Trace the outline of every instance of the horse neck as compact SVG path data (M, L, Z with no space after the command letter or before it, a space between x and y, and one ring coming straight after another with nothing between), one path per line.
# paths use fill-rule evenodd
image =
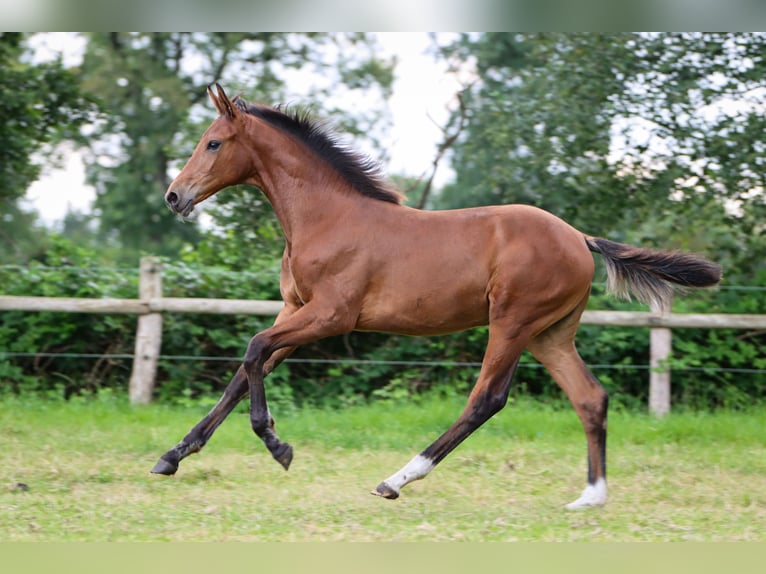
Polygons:
M253 137L253 162L255 174L246 182L259 187L271 204L289 243L294 242L300 234L311 234L313 230L329 221L336 223L349 215L358 205L360 199L366 199L358 194L330 167L293 139L280 133L281 137L267 138Z

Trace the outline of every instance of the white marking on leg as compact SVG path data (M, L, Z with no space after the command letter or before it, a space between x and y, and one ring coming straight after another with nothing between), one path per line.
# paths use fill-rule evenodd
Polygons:
M424 478L435 466L431 460L419 454L418 454L399 471L384 481L385 486L386 485L398 494L402 487L411 482Z
M577 509L596 506L601 506L605 504L607 499L607 485L604 478L599 478L595 484L588 484L583 491L580 497L575 501L565 506L568 509Z

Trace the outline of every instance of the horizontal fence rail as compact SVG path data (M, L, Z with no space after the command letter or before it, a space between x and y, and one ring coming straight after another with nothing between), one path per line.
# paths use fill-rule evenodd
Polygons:
M766 315L724 314L671 314L663 316L650 312L612 311L584 311L581 323L591 325L666 328L702 328L709 329L720 328L743 329L766 329Z
M131 401L135 403L147 403L151 401L158 359L167 358L160 354L162 335L162 313L240 314L266 316L276 316L284 306L282 301L166 297L162 296L162 269L155 257L146 257L141 260L139 275L139 299L14 296L0 296L0 311L54 312L108 314L132 314L138 316L135 353L121 358L133 358L133 367L129 387ZM686 328L717 329L766 329L766 315L722 314L662 314L655 312L589 310L583 313L581 324L604 326L642 327L650 329L650 364L645 366L633 365L632 368L649 370L650 384L649 408L656 415L665 415L670 409L670 372L666 364L671 352L671 329ZM232 360L221 356L220 360ZM11 353L16 357L23 354Z
M283 308L283 301L195 298L162 297L145 300L112 298L83 298L19 296L0 296L0 311L36 311L115 314L182 313L218 314L237 314L275 316ZM730 314L671 314L663 316L650 312L590 310L583 313L581 323L587 325L661 328L746 329L766 329L766 315Z
M137 299L103 298L87 298L16 296L0 296L0 311L37 311L112 314L133 314L138 315L167 312L174 313L237 314L273 316L279 313L283 306L283 302L254 300L228 299L158 297L145 300Z

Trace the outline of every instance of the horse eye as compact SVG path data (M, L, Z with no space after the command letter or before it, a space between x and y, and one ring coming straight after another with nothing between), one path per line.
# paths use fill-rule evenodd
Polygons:
M218 150L221 145L221 142L216 140L211 140L207 145L206 149L210 151L214 151Z

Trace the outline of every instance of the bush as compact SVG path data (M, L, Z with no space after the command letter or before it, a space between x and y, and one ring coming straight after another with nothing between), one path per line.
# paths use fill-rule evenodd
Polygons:
M131 355L135 330L135 318L128 315L100 315L65 313L12 311L0 313L0 378L5 389L14 392L59 390L67 395L123 384L130 371L130 360L103 357L106 355ZM98 267L98 255L55 236L50 239L44 259L24 266L0 266L1 294L10 295L77 297L135 297L137 292L137 271ZM74 355L90 355L86 359Z
M268 378L267 391L270 401L286 406L307 404L341 406L371 399L403 401L428 391L451 395L467 395L474 382L486 343L486 327L447 336L428 338L399 337L372 333L353 333L305 346ZM108 389L124 394L128 384L137 318L127 315L2 312L0 320L0 375L5 391L17 393L32 392L86 394ZM162 352L155 397L166 402L200 401L212 405L233 374L251 336L272 323L269 317L165 314ZM762 331L681 329L673 331L672 402L702 408L747 406L766 399L762 373L752 371L766 369L766 335ZM59 238L52 240L44 259L24 267L0 267L3 294L84 297L137 297L138 269L101 268L97 253ZM577 339L578 350L619 407L644 408L648 396L649 329L582 326ZM279 261L273 257L254 262L251 271L214 261L202 252L189 252L179 261L163 260L163 291L166 296L189 297L278 299ZM764 299L759 292L721 289L677 299L675 312L766 313ZM512 386L512 395L528 395L544 401L559 402L563 396L546 371L525 353ZM604 296L596 284L590 309L642 309Z

